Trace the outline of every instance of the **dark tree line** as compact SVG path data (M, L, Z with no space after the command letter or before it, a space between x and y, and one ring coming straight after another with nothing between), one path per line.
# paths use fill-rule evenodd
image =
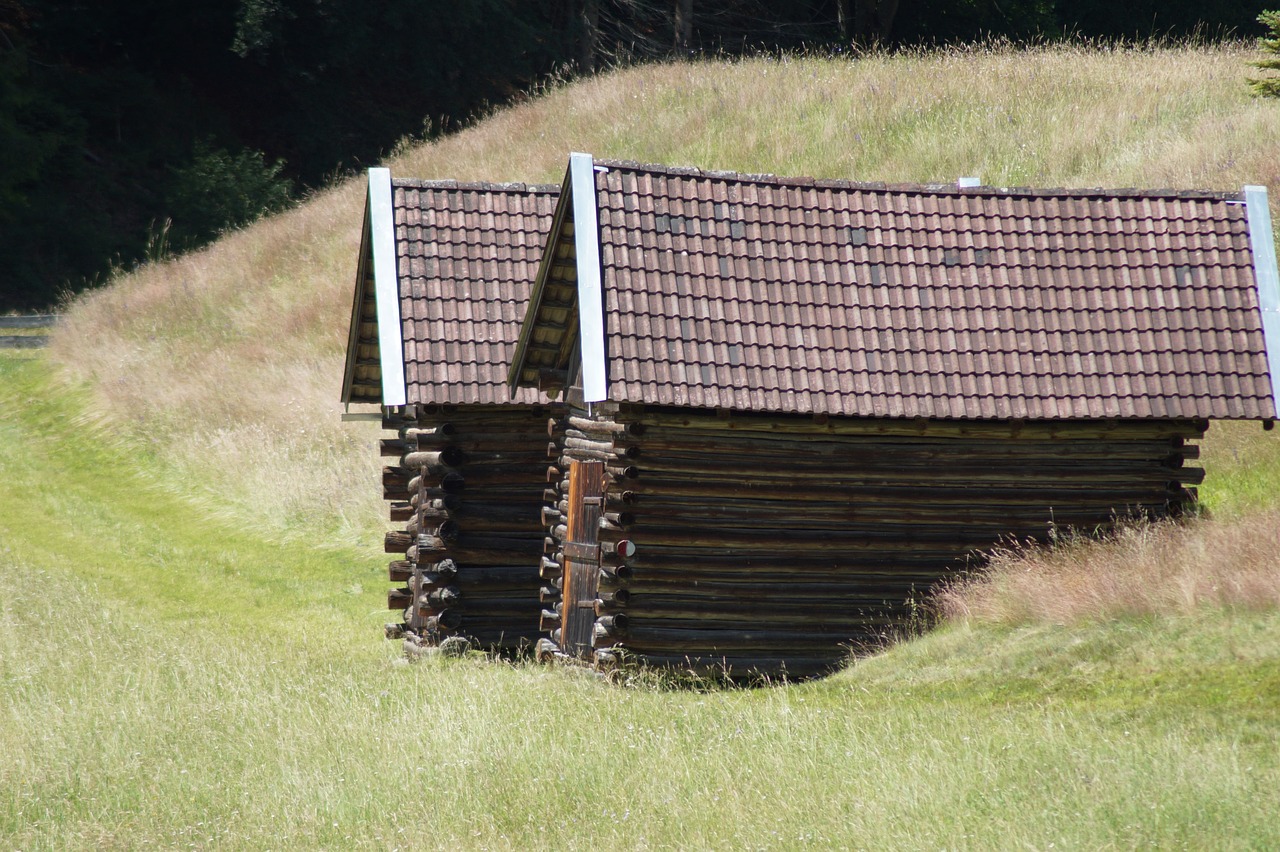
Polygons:
M503 104L549 73L590 73L611 65L667 56L964 41L988 36L1142 38L1150 35L1257 35L1257 3L1243 0L1074 0L411 0L0 0L0 310L38 308L104 277L112 265L127 265L152 254L200 245L221 231L287 204L299 191L375 160L404 135L429 135L457 126L486 105Z

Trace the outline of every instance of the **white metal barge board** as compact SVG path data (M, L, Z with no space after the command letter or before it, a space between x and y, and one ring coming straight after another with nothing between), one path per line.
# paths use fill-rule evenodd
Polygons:
M599 234L594 162L590 154L572 153L570 161L570 171L573 202L575 250L577 269L579 325L582 366L582 384L585 403L607 400L607 388Z
M1263 329L1272 389L1273 404L1280 408L1280 401L1276 398L1280 390L1280 272L1277 267L1277 258L1266 186L1245 186L1244 190L1254 264L1263 324Z
M372 248L380 357L383 406L398 406L406 404L406 393L403 344L395 240L393 200L390 170L385 168L370 168L369 173L369 196Z

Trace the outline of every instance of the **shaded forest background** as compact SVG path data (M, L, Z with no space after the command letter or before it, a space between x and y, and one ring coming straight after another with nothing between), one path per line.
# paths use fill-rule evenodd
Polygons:
M646 59L804 49L851 53L873 45L889 48L977 41L998 36L1018 41L1061 39L1238 38L1260 35L1257 0L888 0L277 0L0 0L0 312L48 308L61 296L103 281L113 268L199 246L224 230L286 205L313 187L375 162L402 138L426 138L456 128L480 112L522 97L538 84Z

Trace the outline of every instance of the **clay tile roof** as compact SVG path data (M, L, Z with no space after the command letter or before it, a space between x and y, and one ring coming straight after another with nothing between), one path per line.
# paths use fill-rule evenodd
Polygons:
M405 362L407 403L537 403L541 399L535 390L521 389L510 395L506 386L507 369L526 309L530 288L537 273L560 187L417 180L392 180L396 256Z
M1275 416L1244 203L1239 193L1131 190L1006 189L869 184L740 175L596 160L596 182L604 295L609 396L616 401L699 407L889 417L992 418L1267 418Z

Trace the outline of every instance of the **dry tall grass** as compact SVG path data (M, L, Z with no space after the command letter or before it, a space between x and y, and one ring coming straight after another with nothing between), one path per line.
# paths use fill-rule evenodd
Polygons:
M1243 79L1251 52L1238 49L1093 50L1062 47L1025 51L1004 49L837 60L805 59L669 64L637 68L558 88L431 145L408 145L388 163L397 174L431 178L558 181L571 149L603 156L727 169L862 179L936 181L974 174L993 184L1163 186L1229 188L1260 182L1280 191L1280 108L1249 97ZM373 428L339 423L337 402L362 211L362 182L356 178L315 196L297 208L228 236L204 251L132 272L71 305L50 350L68 378L92 386L98 413L154 450L184 489L202 488L232 501L251 519L285 529L367 539L383 523L372 450Z
M1204 607L1255 610L1280 609L1280 511L1272 510L1226 521L1200 519L1185 524L1170 520L1127 525L1105 540L1072 537L1051 547L1011 548L997 552L986 570L976 577L940 590L935 599L943 617L1011 624L1034 622L1068 624L1114 617L1187 614Z

